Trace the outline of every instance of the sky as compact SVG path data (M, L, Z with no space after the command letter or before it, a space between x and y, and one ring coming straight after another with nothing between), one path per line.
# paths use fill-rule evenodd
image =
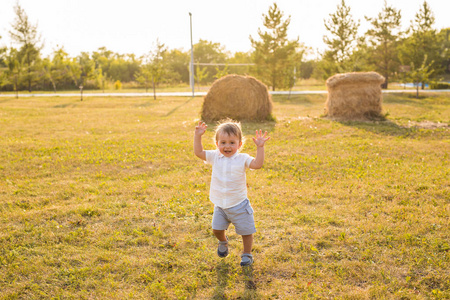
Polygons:
M192 37L195 45L200 39L222 44L229 53L252 51L249 36L258 39L258 28L264 30L263 16L275 1L268 0L125 0L20 0L19 4L25 11L32 23L36 24L44 42L43 55L47 56L62 45L72 58L83 52L92 52L102 47L120 54L133 53L140 56L154 49L157 39L171 49L190 50L190 11L192 15ZM286 17L290 15L291 21L288 31L289 40L299 38L300 42L313 49L316 54L326 49L323 38L327 33L324 24L324 19L328 19L330 14L334 13L341 0L277 0L277 4ZM345 2L351 9L351 15L361 23L359 34L363 35L370 26L364 17L376 17L383 7L385 0L346 0ZM18 0L0 0L0 46L18 46L12 44L8 33L15 18L13 7ZM403 29L407 28L423 4L423 0L388 0L387 4L401 10ZM427 0L435 16L435 29L450 28L450 0Z

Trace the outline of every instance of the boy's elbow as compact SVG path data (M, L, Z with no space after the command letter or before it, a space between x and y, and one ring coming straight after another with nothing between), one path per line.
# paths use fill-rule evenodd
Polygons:
M194 151L195 156L196 156L201 159L204 160L206 160L206 155L204 151L198 152Z
M253 163L249 165L250 169L255 169L253 170L260 169L261 169L263 165L262 163Z

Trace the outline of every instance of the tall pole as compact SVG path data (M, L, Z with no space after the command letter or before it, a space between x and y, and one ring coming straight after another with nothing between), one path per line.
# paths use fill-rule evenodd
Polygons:
M192 15L189 11L190 21L190 28L191 46L191 54L190 71L190 86L192 90L192 97L194 97L194 58L193 47L192 28Z

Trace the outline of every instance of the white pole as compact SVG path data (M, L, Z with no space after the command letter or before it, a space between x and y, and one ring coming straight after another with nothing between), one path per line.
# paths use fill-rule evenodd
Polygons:
M191 46L191 59L189 71L190 71L190 86L192 90L192 97L194 97L194 57L193 48L192 29L192 15L189 11L190 21L190 28Z

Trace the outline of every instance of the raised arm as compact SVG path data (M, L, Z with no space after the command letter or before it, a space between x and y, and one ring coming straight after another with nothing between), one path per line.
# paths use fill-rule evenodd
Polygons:
M252 138L254 142L257 147L257 150L255 159L251 162L249 167L252 169L259 169L263 166L264 160L264 143L271 138L267 136L267 130L262 136L262 132L260 129L259 132L257 130L255 137Z
M203 160L206 160L206 153L203 148L202 141L202 136L206 131L207 125L203 122L200 121L196 127L195 126L194 139L194 153L195 155Z

